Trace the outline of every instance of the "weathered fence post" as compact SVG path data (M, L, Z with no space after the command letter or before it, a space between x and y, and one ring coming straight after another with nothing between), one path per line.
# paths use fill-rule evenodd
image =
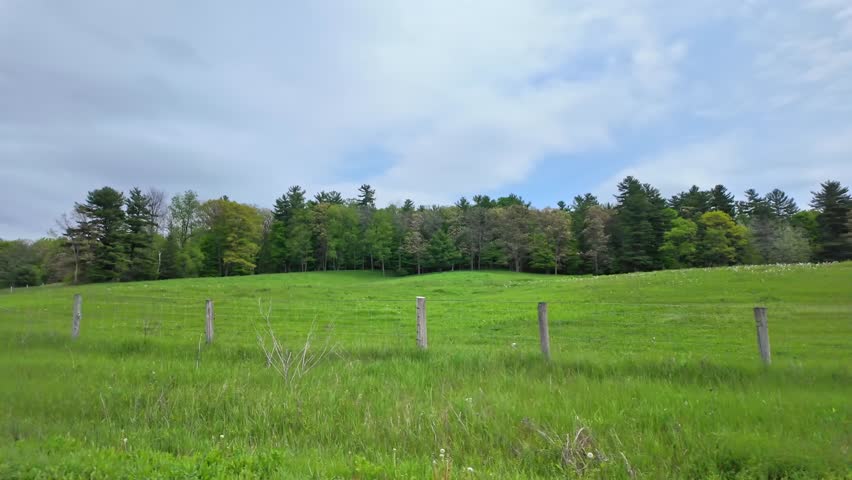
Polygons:
M542 352L546 360L550 361L550 347L548 323L547 308L547 302L538 302L538 318L540 338Z
M428 344L427 337L427 327L426 304L426 298L419 295L416 299L416 313L417 335L416 333L417 344L420 349L427 349Z
M81 294L75 294L74 299L72 319L72 331L71 333L72 339L76 339L79 335L80 330L80 326L82 315L82 298Z
M768 330L767 309L764 307L754 307L754 314L757 330L757 337L761 358L763 362L767 366L771 364L771 354Z
M213 342L214 332L214 308L213 301L207 298L206 303L206 319L205 326L206 342L209 344Z

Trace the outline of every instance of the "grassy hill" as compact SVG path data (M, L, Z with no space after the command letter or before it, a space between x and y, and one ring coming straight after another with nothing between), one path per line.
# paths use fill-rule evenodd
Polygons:
M828 265L772 266L658 272L604 277L560 277L499 272L459 272L392 278L369 272L332 272L21 289L0 296L0 478L233 478L321 478L847 478L850 467L849 399L852 395L852 263ZM311 352L330 351L312 369L287 381L268 364L257 339L271 343L268 325L285 348L300 351L311 333ZM752 306L767 306L774 364L764 369L757 351ZM548 301L553 361L545 362L539 353L536 302ZM416 350L414 297L427 296L429 350ZM70 340L72 294L84 296L81 338ZM215 301L215 342L204 345L204 300Z

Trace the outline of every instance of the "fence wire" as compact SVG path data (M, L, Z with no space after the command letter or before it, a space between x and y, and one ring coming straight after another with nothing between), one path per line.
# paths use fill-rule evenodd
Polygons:
M547 302L551 349L556 354L615 352L626 354L647 352L708 357L753 356L756 350L753 306L740 303L686 304L638 303L588 303L564 301ZM271 327L279 338L297 343L310 334L348 346L415 348L415 299L327 299L312 301L245 296L214 299L216 344L241 345L256 343L258 334ZM194 344L204 332L206 298L194 297L90 294L83 296L81 338L102 341L158 339ZM482 348L536 350L539 344L536 302L440 299L428 298L427 303L428 335L430 349L466 345ZM777 304L769 306L769 328L774 351L800 358L818 355L819 347L834 345L840 340L848 354L852 335L852 308L842 305ZM0 331L20 337L37 335L70 336L73 300L55 295L27 295L13 303L0 300Z

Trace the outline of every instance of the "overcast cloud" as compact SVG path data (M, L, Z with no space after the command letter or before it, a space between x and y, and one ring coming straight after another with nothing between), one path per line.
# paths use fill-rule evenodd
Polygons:
M817 183L831 177L848 184L852 176L852 8L847 1L655 1L651 0L355 2L96 1L0 0L0 238L40 237L89 190L107 185L122 189L154 186L172 193L193 188L206 198L226 194L233 199L267 207L293 183L314 191L334 188L351 197L362 182L374 184L381 204L411 198L419 203L450 202L462 195L517 192L542 207L590 190L608 200L618 179L629 173L658 186L667 196L697 183L704 187L723 182L733 190L783 188L805 205Z

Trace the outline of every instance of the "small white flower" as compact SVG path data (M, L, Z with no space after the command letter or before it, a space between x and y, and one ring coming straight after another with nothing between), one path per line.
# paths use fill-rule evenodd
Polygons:
M591 452L587 452L586 456L590 459L594 459L594 454Z
M123 438L123 442L125 445L128 441L128 440L125 436L125 438Z
M469 473L474 473L474 469L471 467L467 467L466 471Z
M224 434L220 434L220 439L224 439L225 435L224 437Z
M515 342L514 341L511 345L512 348L517 348L517 343Z
M442 455L446 453L446 450L443 448L442 447L439 451L440 454Z

